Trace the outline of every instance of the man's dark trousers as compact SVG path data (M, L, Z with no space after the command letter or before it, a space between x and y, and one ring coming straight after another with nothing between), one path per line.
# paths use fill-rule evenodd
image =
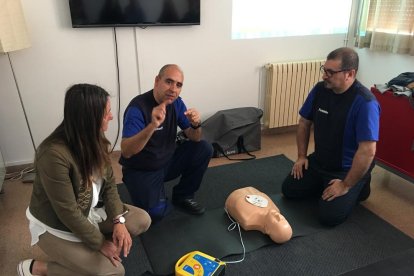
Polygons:
M167 206L164 182L174 179L181 176L179 183L173 188L172 201L179 201L185 199L193 198L195 193L199 188L203 177L213 153L212 145L203 140L199 142L186 141L178 145L171 159L163 168L152 171L146 171L123 167L123 180L130 194L133 204L149 212L152 218L165 216Z

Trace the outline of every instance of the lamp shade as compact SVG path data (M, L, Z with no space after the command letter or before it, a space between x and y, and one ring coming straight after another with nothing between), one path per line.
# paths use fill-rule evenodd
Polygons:
M30 45L28 34L23 12L22 6L20 0L0 0L0 53L4 53L22 49L29 47Z

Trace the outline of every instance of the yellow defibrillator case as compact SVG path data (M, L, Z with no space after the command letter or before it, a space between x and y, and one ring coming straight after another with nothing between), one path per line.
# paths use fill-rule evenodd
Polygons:
M216 258L213 257L199 251L194 251L185 255L178 260L175 266L175 276L191 276L193 275L198 276L219 276L224 275L225 271L225 263Z

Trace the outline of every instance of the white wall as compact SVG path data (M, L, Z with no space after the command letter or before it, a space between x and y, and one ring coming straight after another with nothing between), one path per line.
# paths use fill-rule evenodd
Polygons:
M357 77L366 87L371 87L375 84L385 84L393 78L404 72L414 72L414 56L404 55L400 55L389 53L371 51L367 49L357 49L360 59L360 69Z
M235 107L250 106L263 107L261 83L263 65L268 62L316 59L323 59L328 52L343 45L343 35L312 36L247 40L231 40L231 1L215 0L201 1L201 26L130 28L116 28L118 45L121 87L121 117L127 104L139 91L144 92L152 88L154 78L160 67L167 63L177 63L183 68L185 75L184 87L181 95L185 100L188 107L195 107L200 110L204 119L218 110ZM32 44L32 48L10 53L36 146L55 128L62 119L64 93L71 84L85 82L97 84L108 90L112 95L112 109L116 112L117 92L114 33L113 28L72 29L70 19L68 1L39 0L41 1L22 0ZM0 55L0 147L7 166L32 162L34 153L8 60L7 55ZM379 81L384 82L399 72L412 70L413 58L404 56L373 54L361 50L361 63L360 78L367 86ZM117 124L115 118L106 134L113 143L116 137ZM386 58L386 67L381 65ZM119 141L115 149L119 149Z

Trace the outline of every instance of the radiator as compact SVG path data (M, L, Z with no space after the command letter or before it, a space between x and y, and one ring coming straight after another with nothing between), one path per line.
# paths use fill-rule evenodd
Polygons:
M289 126L298 124L299 116L298 112L312 87L321 79L320 67L324 64L325 60L316 60L314 61L291 62L285 63L270 63L265 65L266 74L264 120L264 124L266 128L273 128Z

